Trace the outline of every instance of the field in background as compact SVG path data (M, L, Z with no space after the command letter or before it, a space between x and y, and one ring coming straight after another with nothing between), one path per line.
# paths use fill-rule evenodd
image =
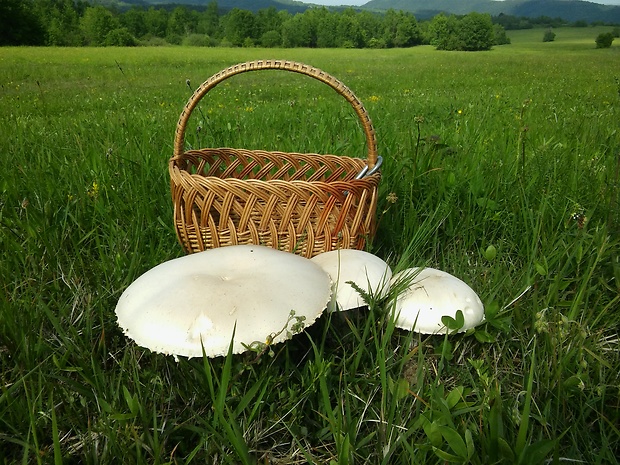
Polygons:
M591 27L566 27L551 29L556 35L554 41L545 43L543 41L544 33L548 30L535 28L531 29L507 31L507 35L511 38L511 43L519 48L526 48L530 50L549 50L549 47L554 47L562 49L564 51L568 50L581 51L588 49L595 49L595 39L600 34L614 31L612 26L593 26ZM617 37L611 47L616 47L616 54L620 46Z
M0 249L0 463L128 463L454 463L561 463L569 459L585 463L616 463L620 444L619 262L620 240L619 43L606 50L595 50L594 38L607 28L556 29L556 42L542 43L543 30L511 31L512 44L481 53L437 52L430 47L392 50L319 50L167 48L114 49L0 48ZM310 63L341 79L365 104L375 125L384 163L377 236L370 249L396 269L425 264L451 272L473 286L486 305L487 323L475 332L451 337L421 337L393 328L386 303L372 299L368 310L323 319L293 340L274 347L275 356L249 354L214 360L173 360L134 346L115 325L114 308L122 291L143 272L182 253L174 235L167 169L177 119L192 90L213 73L237 62L263 58L283 58ZM271 73L243 75L213 89L192 117L187 143L194 146L228 146L364 156L364 137L353 113L337 95L308 78Z

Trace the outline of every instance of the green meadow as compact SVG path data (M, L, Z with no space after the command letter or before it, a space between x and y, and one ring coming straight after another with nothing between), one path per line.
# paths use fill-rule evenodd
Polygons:
M607 28L557 28L555 42L542 43L543 30L510 31L512 43L486 52L440 52L428 47L381 50L239 49L171 47L127 48L0 48L0 464L143 463L380 464L617 463L620 452L620 42L605 50L595 50L594 38ZM455 275L472 286L485 304L486 322L475 330L445 337L421 335L394 328L388 300L368 296L368 308L323 316L316 324L265 354L250 353L212 359L174 359L134 345L117 326L114 310L122 291L140 275L163 261L184 255L173 228L168 169L177 119L193 89L213 74L237 62L277 57L312 64L341 79L364 103L374 123L383 164L376 237L367 249L387 261L395 271L413 266L433 266ZM268 71L234 77L209 92L192 116L185 141L191 147L233 147L366 156L365 139L354 112L338 94L308 77Z

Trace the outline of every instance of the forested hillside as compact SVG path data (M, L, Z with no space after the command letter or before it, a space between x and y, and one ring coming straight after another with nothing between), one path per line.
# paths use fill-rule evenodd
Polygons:
M237 8L226 12L220 9L216 1L211 1L206 8L196 9L179 5L172 9L161 7L133 7L125 10L90 4L81 0L5 0L9 6L1 16L0 45L117 46L180 44L206 46L357 48L377 48L408 47L433 42L438 30L425 23L421 25L412 13L392 10L379 14L366 11L357 11L351 8L340 11L323 7L311 8L302 13L293 14L271 7L254 12ZM464 26L458 31L453 20L449 23L452 29L446 31L462 38L453 41L468 50L485 50L496 44L507 43L503 27L492 24L490 16L473 13L457 21ZM465 36L472 35L472 28L479 30L473 37L484 37L474 44Z
M209 4L196 6L185 5L131 6L112 3L108 6L83 0L0 0L0 45L103 46L168 45L221 46L249 47L370 48L410 47L422 44L431 44L441 49L456 50L489 50L492 46L510 43L505 30L527 28L538 26L547 28L568 25L563 19L543 16L534 19L523 16L500 14L494 17L487 13L472 12L460 16L440 13L422 22L413 12L393 9L380 12L350 8L333 9L317 6L295 13L272 6L254 11L240 8L224 9L217 0L209 0ZM439 0L437 5L448 4L450 0ZM582 27L588 23L580 20Z
M314 6L309 2L302 2L294 0L218 0L218 6L222 12L226 12L236 8L257 12L262 9L274 7L278 10L285 10L293 14L302 12ZM149 7L153 6L157 8L162 7L171 10L180 5L186 5L199 10L204 9L210 4L212 0L98 0L98 4L105 6L109 6L113 5L118 9L122 10L134 7Z
M592 2L576 0L506 0L502 1L490 0L434 0L430 2L426 0L371 0L362 7L371 10L385 10L391 8L412 12L419 18L426 18L433 17L441 12L459 15L467 14L473 11L490 14L496 16L501 14L532 18L543 16L554 18L560 18L566 21L577 21L615 23L620 23L620 6L603 5Z

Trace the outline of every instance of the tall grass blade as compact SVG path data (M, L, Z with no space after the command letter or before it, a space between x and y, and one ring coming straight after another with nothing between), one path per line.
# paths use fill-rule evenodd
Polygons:
M532 396L534 376L536 367L536 345L534 345L530 357L530 367L525 394L525 397L523 409L521 413L521 422L518 430L515 447L515 452L521 464L526 462L522 462L525 458L524 454L526 446L528 432L529 430L529 425Z

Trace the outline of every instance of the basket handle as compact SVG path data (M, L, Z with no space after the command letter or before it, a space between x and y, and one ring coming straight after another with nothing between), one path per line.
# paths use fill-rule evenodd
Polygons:
M192 112L202 98L219 83L232 76L246 72L269 69L283 70L303 74L316 79L332 87L335 91L346 99L355 111L362 125L366 138L366 142L368 151L367 164L370 171L374 172L378 166L377 144L375 131L369 116L363 105L350 89L336 78L317 68L297 62L281 60L258 60L238 64L221 71L212 76L195 90L183 110L177 124L174 143L174 157L180 157L184 152L184 140L187 123Z

